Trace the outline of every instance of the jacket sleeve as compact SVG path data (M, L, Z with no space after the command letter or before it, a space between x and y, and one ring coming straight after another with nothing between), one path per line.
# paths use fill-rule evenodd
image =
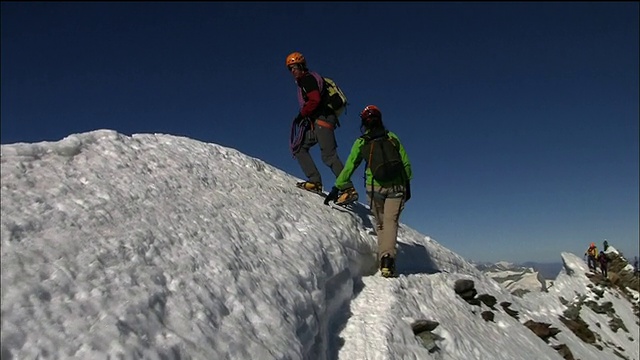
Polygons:
M402 143L398 137L395 133L389 132L390 136L396 139L399 145L399 150L404 166L407 177L407 181L412 179L412 169L410 161L408 156Z
M346 161L343 169L336 179L335 185L338 189L343 190L346 185L350 182L351 177L356 169L360 165L363 160L361 154L360 149L362 145L363 141L360 137L354 143L352 147L351 151Z
M308 74L300 80L299 85L303 94L305 94L305 101L299 113L304 117L306 117L310 115L316 110L319 105L321 100L321 96L319 86L315 79L312 75Z
M321 99L320 98L320 94L318 90L315 90L307 94L308 99L305 103L300 112L300 114L304 117L306 117L310 115L315 111L319 104Z

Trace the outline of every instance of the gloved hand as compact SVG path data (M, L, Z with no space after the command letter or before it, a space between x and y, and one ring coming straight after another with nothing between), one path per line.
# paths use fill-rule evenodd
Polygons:
M301 123L305 118L306 117L302 116L299 112L298 115L295 117L293 122L297 125Z
M405 186L405 202L409 201L410 197L411 199L410 181L408 180L407 180Z
M328 206L330 201L334 201L335 202L338 198L339 189L337 187L333 186L331 190L324 200L324 204Z

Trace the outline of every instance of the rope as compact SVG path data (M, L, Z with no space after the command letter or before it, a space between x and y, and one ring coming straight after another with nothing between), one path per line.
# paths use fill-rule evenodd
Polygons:
M293 156L298 152L303 142L304 137L305 133L309 128L309 119L304 119L298 124L294 121L292 124L290 132L290 150Z

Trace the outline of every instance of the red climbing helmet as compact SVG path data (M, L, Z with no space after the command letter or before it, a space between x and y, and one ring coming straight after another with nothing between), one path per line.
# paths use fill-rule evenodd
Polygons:
M381 121L382 117L381 112L377 106L373 105L369 105L364 108L360 114L360 118L364 122L362 123L369 122L374 118L380 119Z

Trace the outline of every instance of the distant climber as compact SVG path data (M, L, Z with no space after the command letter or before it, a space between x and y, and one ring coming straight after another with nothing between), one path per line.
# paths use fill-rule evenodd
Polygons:
M600 266L601 272L603 277L606 279L608 278L608 274L607 270L608 266L608 259L606 255L603 251L600 251L598 259Z
M594 272L597 270L596 259L597 261L598 252L597 247L596 249L595 243L592 242L589 247L585 253L585 257L587 257L587 259L589 270Z

